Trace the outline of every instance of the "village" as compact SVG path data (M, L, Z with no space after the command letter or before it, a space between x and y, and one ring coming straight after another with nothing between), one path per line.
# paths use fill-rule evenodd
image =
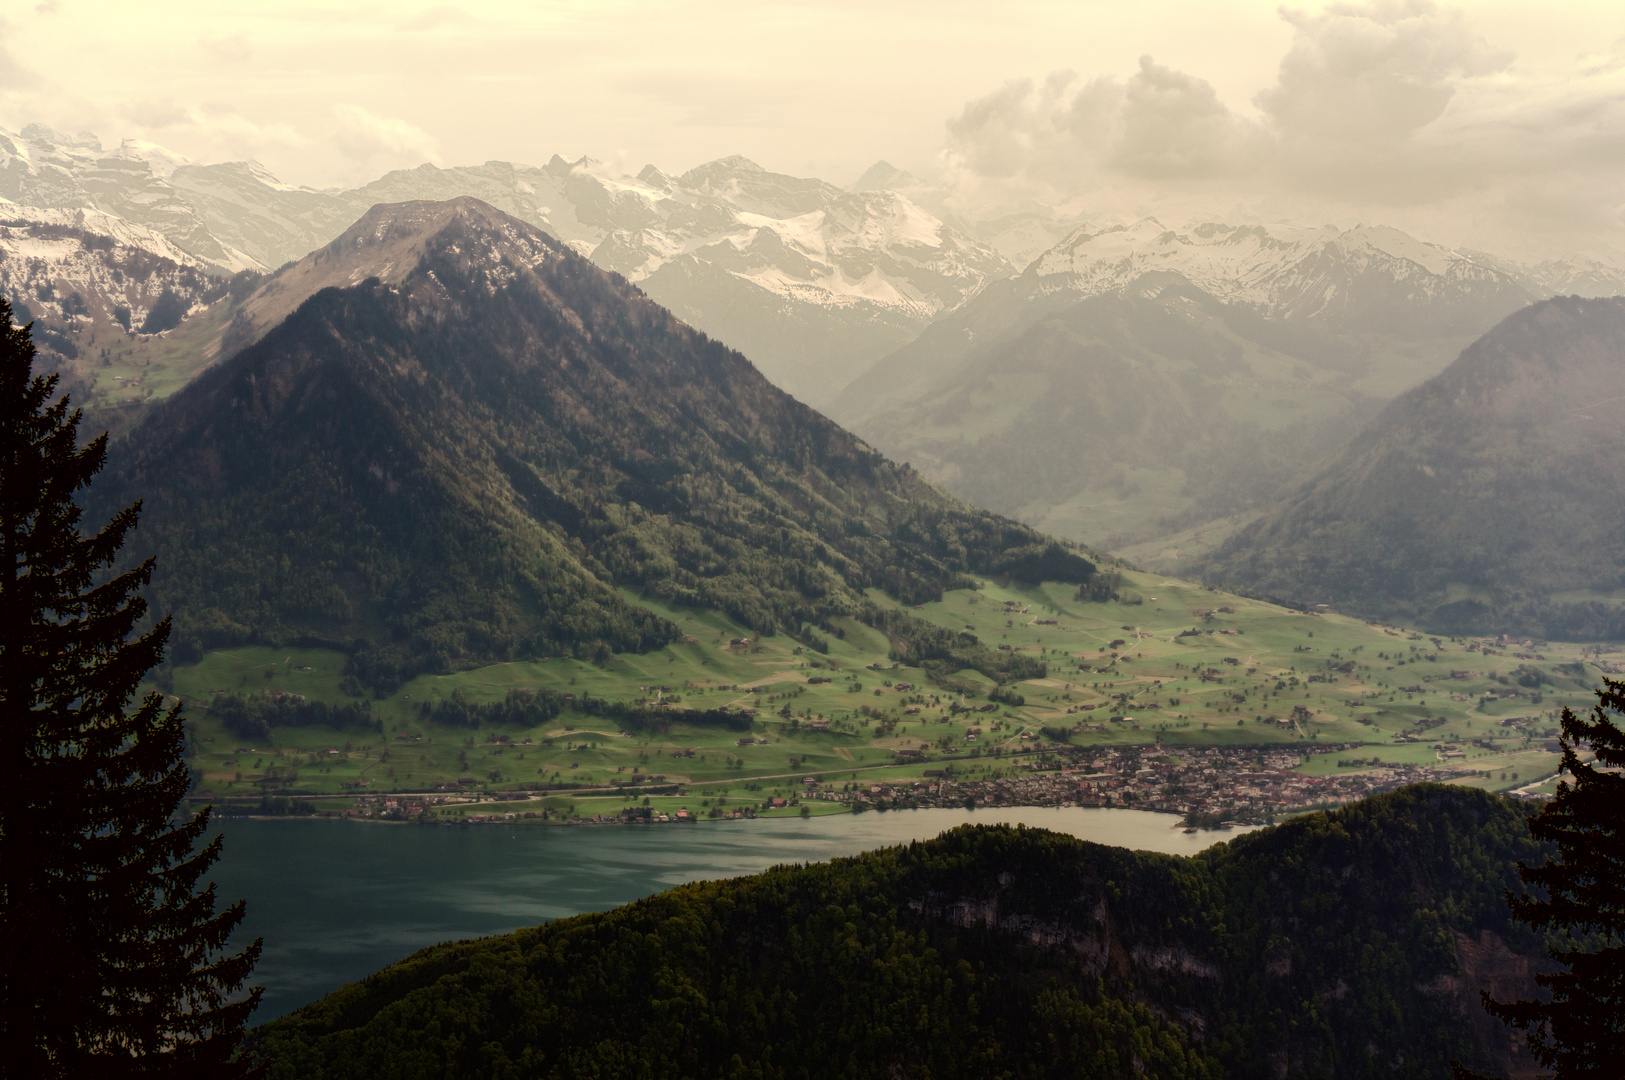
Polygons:
M1179 814L1191 826L1218 827L1228 824L1269 824L1282 815L1330 807L1412 783L1448 781L1472 773L1464 767L1394 764L1340 776L1312 775L1297 771L1304 759L1297 751L1275 747L1261 749L1226 747L1180 748L1176 756L1140 746L1049 756L998 778L979 779L957 774L952 767L928 771L921 781L910 784L876 784L860 790L808 792L808 798L837 801L855 810L940 806L991 807L1026 806L1120 807ZM1341 746L1315 747L1316 754L1345 751Z
M1189 829L1269 824L1287 815L1336 806L1412 783L1463 781L1483 774L1458 763L1441 744L1437 764L1385 763L1338 756L1336 765L1350 772L1323 775L1301 771L1308 758L1360 752L1360 744L1315 746L1310 753L1283 747L1181 747L1175 752L1153 747L1082 748L1059 746L1036 750L1005 768L985 769L970 761L947 761L939 768L890 767L861 782L817 775L789 778L765 795L679 786L659 791L629 805L585 813L594 792L573 792L569 804L538 791L451 794L360 796L349 809L320 811L325 816L450 824L666 824L711 820L928 808L1071 807L1125 808L1179 815Z

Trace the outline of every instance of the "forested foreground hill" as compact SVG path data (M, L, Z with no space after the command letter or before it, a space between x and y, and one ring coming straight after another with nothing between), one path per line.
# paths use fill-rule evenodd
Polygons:
M869 586L914 603L968 582L967 574L1034 574L1083 584L1095 567L1073 549L948 496L768 383L745 358L683 324L616 275L599 269L543 232L473 199L378 206L310 262L330 282L252 346L205 373L149 415L118 447L95 497L108 507L146 500L133 557L157 554L156 609L176 612L178 656L242 642L330 641L352 648L352 676L380 690L415 672L538 655L599 656L660 646L680 636L676 625L629 600L623 589L725 612L757 631L799 633L859 607Z
M1452 1058L1511 1076L1531 1075L1528 1058L1477 1005L1481 986L1504 996L1526 991L1537 943L1507 921L1502 890L1516 887L1515 860L1535 857L1520 809L1479 792L1421 785L1240 838L1189 860L1094 845L1041 830L965 826L934 840L817 866L780 868L751 878L692 884L604 914L581 916L505 936L432 948L260 1029L253 1042L276 1080L381 1077L926 1077L1446 1077Z
M1222 546L1200 569L1205 578L1302 603L1328 603L1361 616L1417 623L1436 632L1477 634L1498 632L1576 640L1615 639L1625 632L1625 430L1618 422L1618 403L1625 398L1625 298L1548 300L1511 315L1464 351L1443 373L1396 399L1314 475Z

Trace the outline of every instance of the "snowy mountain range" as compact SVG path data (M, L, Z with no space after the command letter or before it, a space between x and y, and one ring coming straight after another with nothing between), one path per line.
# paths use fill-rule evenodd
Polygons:
M0 134L0 215L24 225L0 249L0 288L43 320L70 369L73 347L104 349L116 308L129 308L134 333L108 356L146 369L157 359L177 378L244 339L224 332L231 315L207 306L221 291L210 278L269 272L319 250L376 204L473 196L542 229L637 285L689 323L746 354L771 380L846 422L860 421L951 381L963 358L1081 300L1179 279L1226 308L1264 320L1266 335L1308 340L1312 367L1351 363L1348 350L1374 357L1356 390L1385 399L1436 372L1452 357L1431 346L1407 353L1327 340L1327 334L1453 342L1480 332L1517 305L1555 293L1625 293L1625 273L1579 257L1528 266L1482 253L1450 250L1380 226L1349 229L1209 224L1174 229L1152 218L1121 225L1089 224L1037 207L978 221L960 218L936 187L880 161L848 188L771 172L741 157L723 158L673 177L650 165L633 175L589 159L397 170L359 188L321 190L287 185L253 162L198 164L150 143L127 141L105 150L97 137L32 126ZM209 314L208 357L141 340L151 309L167 288L187 315ZM167 269L138 288L120 279L119 261L140 249ZM138 371L119 374L121 391L154 384ZM76 242L63 229L110 237L114 246ZM78 378L111 379L105 371L76 370Z
M1443 370L1467 344L1509 314L1558 290L1604 295L1625 292L1625 277L1616 269L1582 259L1530 267L1425 242L1389 227L1309 228L1211 223L1176 229L1149 217L1129 225L1081 227L1038 257L1019 276L994 282L852 382L827 410L893 458L905 460L967 499L1056 533L1114 549L1252 512L1353 433L1381 404Z
M589 159L568 162L556 156L542 167L495 161L472 167L401 169L356 189L322 191L285 185L255 163L198 165L151 144L128 142L105 152L94 134L71 136L34 124L17 133L0 130L0 197L22 206L97 212L143 226L191 258L226 272L273 269L324 245L376 204L473 196L545 230L605 267L619 272L691 324L742 351L775 382L812 403L823 403L878 358L912 340L935 316L958 305L990 282L1020 269L995 249L972 239L892 190L844 190L822 181L772 173L741 157L724 158L672 178L650 166L631 176Z
M1258 332L1270 337L1320 342L1308 362L1323 367L1348 351L1348 344L1328 345L1327 334L1424 341L1470 339L1519 306L1561 290L1602 296L1625 292L1625 271L1585 259L1528 266L1429 243L1387 226L1360 226L1349 229L1205 223L1179 230L1149 217L1128 225L1082 226L1029 263L1021 275L992 283L972 300L940 318L917 339L870 369L831 404L832 415L851 423L884 411L953 377L961 360L1022 332L1049 315L1090 297L1136 291L1152 295L1176 279L1230 311L1264 321ZM1368 364L1360 391L1388 397L1436 373L1455 356L1453 351L1430 359L1416 355Z
M1029 270L1037 292L1081 297L1123 289L1147 273L1176 273L1222 303L1248 306L1268 318L1313 318L1335 321L1361 317L1374 305L1405 305L1437 315L1442 307L1472 306L1517 284L1509 275L1483 261L1415 238L1390 227L1360 227L1347 230L1207 223L1185 230L1170 229L1152 217L1127 226L1081 229L1039 257Z

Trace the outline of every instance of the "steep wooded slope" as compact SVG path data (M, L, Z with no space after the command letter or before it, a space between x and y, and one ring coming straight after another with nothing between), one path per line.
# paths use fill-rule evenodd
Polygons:
M1452 1058L1523 1078L1531 1062L1478 1007L1477 989L1526 994L1536 941L1509 923L1502 892L1516 886L1515 860L1538 859L1519 809L1478 791L1422 785L1240 838L1189 860L1104 847L1039 830L965 826L934 840L822 865L683 887L602 915L582 916L502 937L431 948L261 1029L256 1041L274 1078L671 1076L852 1077L1444 1077Z
M677 637L676 626L627 601L617 587L723 610L760 631L796 630L857 608L871 585L912 601L966 581L965 575L1044 565L1052 578L1087 581L1093 565L1027 528L952 499L768 383L743 357L681 323L629 285L536 229L472 199L378 206L317 258L313 271L359 284L322 289L252 347L206 373L151 414L115 452L110 481L96 491L107 504L147 499L136 554L158 554L157 605L176 612L182 655L238 641L354 640L353 674L378 687L414 670L567 650L584 656L657 646Z
M1317 474L1257 522L1231 538L1200 571L1207 577L1286 599L1328 604L1368 616L1417 621L1443 632L1511 632L1574 639L1625 635L1625 614L1618 597L1625 584L1625 434L1616 407L1625 397L1625 298L1550 300L1512 315L1463 352L1443 373L1397 399Z

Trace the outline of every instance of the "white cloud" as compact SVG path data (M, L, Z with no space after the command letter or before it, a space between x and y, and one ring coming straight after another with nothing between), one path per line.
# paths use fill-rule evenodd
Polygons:
M118 116L125 122L118 126L126 135L159 143L186 145L195 159L207 162L231 160L259 160L269 155L307 150L312 141L294 126L281 122L259 122L227 103L195 104L160 98L132 102L121 109Z
M1125 83L1118 111L1119 127L1106 163L1127 175L1148 179L1182 180L1227 177L1253 171L1259 155L1267 150L1258 126L1231 113L1206 81L1155 64L1148 55L1140 59L1140 70ZM1093 105L1101 98L1098 93L1084 96Z
M1542 73L1519 68L1514 55L1477 35L1462 12L1412 0L1357 7L1338 3L1315 15L1282 10L1294 34L1273 81L1253 98L1256 115L1234 111L1204 79L1141 59L1138 70L1124 78L1054 74L1042 83L1018 80L968 104L948 123L947 160L952 180L982 203L1038 199L1051 204L1082 196L1101 212L1172 214L1200 207L1249 205L1264 216L1295 216L1309 223L1360 218L1389 220L1448 240L1546 249L1597 243L1625 247L1625 52L1616 51Z
M333 138L336 146L345 155L359 162L384 161L391 166L437 160L439 155L437 141L421 128L403 119L379 116L358 105L344 104L334 108L335 128Z
M1281 15L1296 31L1293 45L1280 64L1276 84L1258 95L1256 102L1280 137L1330 144L1384 146L1410 137L1442 116L1463 80L1498 74L1510 67L1512 54L1491 48L1483 39L1471 33L1460 11L1439 12L1433 5L1416 0L1403 4L1377 3L1366 9L1336 4L1317 16L1286 10Z

